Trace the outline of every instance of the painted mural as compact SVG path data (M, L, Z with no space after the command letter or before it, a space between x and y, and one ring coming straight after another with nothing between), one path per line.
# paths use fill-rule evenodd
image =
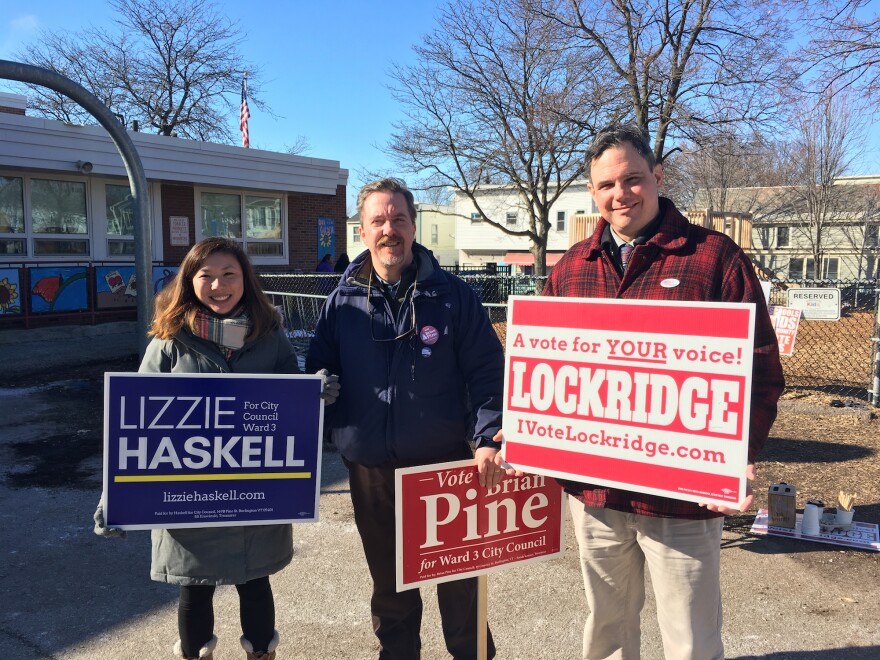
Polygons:
M70 311L83 311L88 309L87 282L87 267L39 267L29 269L30 281L30 309L32 313L40 313Z
M18 268L0 268L0 315L17 315L22 313L20 276Z
M334 219L327 217L318 217L318 233L317 256L319 262L326 254L334 255L335 251L335 232Z
M136 307L137 286L136 266L100 266L95 268L96 294L96 309L102 310L104 309ZM153 266L152 271L152 288L154 293L158 293L164 286L172 280L178 268L165 266L159 267Z
M177 266L153 266L153 290L154 294L160 291L173 280L179 269Z

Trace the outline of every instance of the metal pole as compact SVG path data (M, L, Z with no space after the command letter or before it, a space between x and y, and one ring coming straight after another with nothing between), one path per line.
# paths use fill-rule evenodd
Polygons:
M107 106L90 92L72 80L51 70L26 64L0 59L0 78L39 85L52 89L67 96L84 108L106 129L120 154L127 172L133 199L135 261L138 286L137 304L139 351L143 355L148 342L147 332L152 318L153 307L152 284L152 270L151 221L146 178L140 158L125 128Z

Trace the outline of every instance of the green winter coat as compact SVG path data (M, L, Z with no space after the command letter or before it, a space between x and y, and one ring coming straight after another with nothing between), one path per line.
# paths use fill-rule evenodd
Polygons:
M152 549L151 578L157 581L183 585L239 584L275 573L290 563L293 553L291 524L152 530ZM143 373L300 373L294 349L281 330L277 330L246 344L227 361L214 343L195 337L188 331L183 331L170 340L153 339L148 346L139 369Z

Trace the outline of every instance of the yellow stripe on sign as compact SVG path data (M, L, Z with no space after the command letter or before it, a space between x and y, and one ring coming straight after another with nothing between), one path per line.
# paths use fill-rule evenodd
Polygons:
M251 480L282 479L310 479L313 473L307 472L296 472L294 473L249 473L215 474L173 475L151 475L129 476L114 476L114 482L171 482L204 481Z

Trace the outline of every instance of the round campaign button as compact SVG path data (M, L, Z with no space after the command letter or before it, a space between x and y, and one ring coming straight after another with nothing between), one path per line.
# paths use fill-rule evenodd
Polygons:
M671 278L667 278L660 282L661 287L668 288L672 288L677 287L680 283L679 279Z
M432 349L426 346L421 349L421 355L426 358L431 356L432 354Z
M424 326L420 332L420 338L423 343L427 345L431 345L437 342L439 338L439 332L435 327L431 326Z

